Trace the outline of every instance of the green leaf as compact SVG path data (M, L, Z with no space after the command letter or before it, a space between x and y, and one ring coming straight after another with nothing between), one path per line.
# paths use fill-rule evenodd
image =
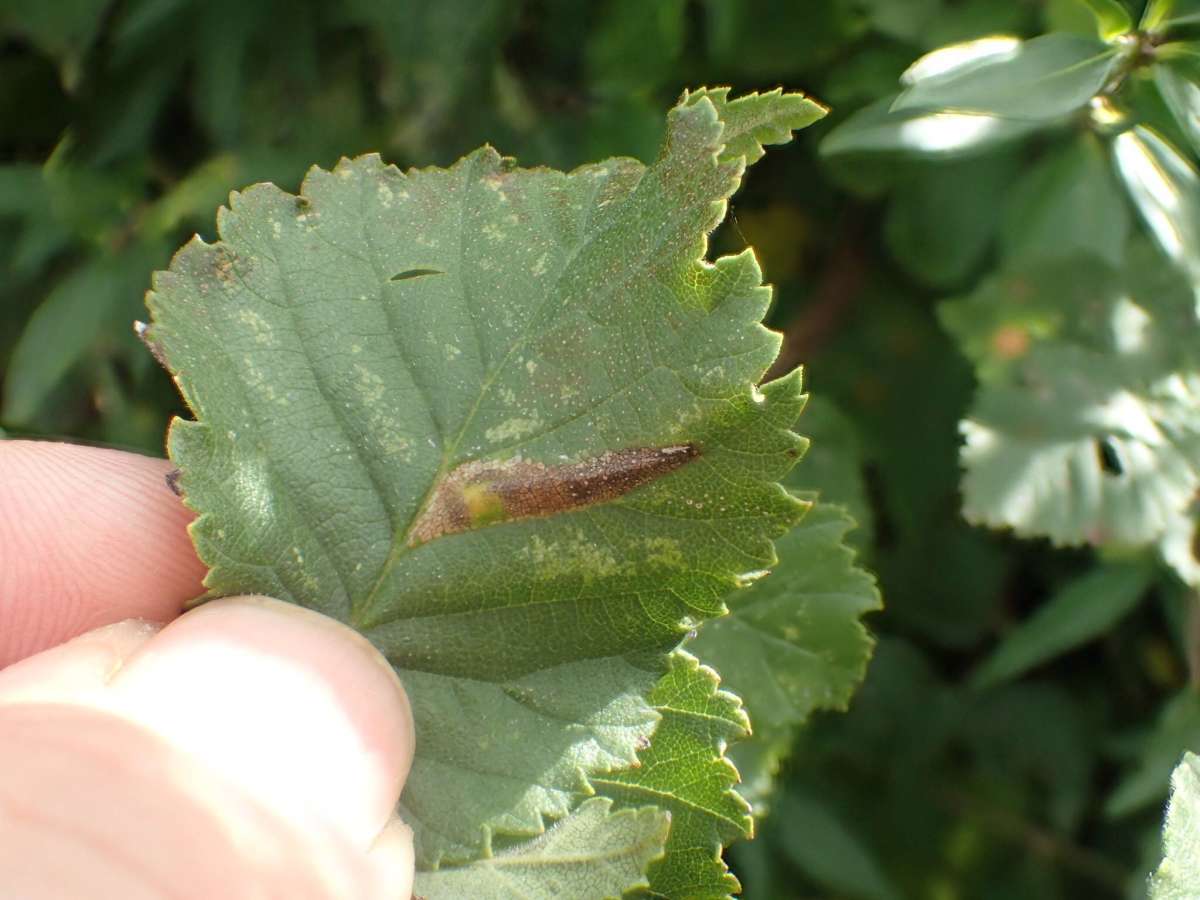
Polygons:
M903 182L893 194L885 222L885 235L889 249L898 264L920 281L935 287L945 288L959 285L979 264L990 247L998 225L995 209L1001 205L1015 175L1016 161L1011 154L993 154L979 159L948 162L938 166L923 167L914 177Z
M851 154L896 153L925 158L942 159L973 155L1027 137L1038 129L1037 123L973 113L927 111L918 109L894 111L892 100L885 98L857 111L829 133L820 145L820 154L829 157Z
M1175 769L1171 779L1171 795L1163 830L1163 860L1151 878L1149 892L1150 900L1190 900L1200 895L1200 757L1189 751Z
M1024 267L986 282L972 297L942 306L942 320L977 366L981 387L970 416L963 423L964 513L972 522L1013 529L1019 535L1043 535L1060 544L1107 543L1144 544L1159 537L1200 487L1200 421L1195 413L1200 399L1200 375L1195 362L1197 325L1188 288L1141 251L1123 274L1110 271L1093 259L1083 258Z
M1162 97L1191 143L1192 153L1200 153L1200 87L1192 76L1196 70L1194 63L1186 68L1177 62L1163 61L1153 67L1155 83Z
M979 42L942 48L916 62L905 75L908 86L893 103L894 110L935 110L979 114L1041 123L1065 116L1085 106L1104 86L1121 60L1121 51L1102 42L1073 34L1057 33L1007 45Z
M1005 212L1001 236L1005 254L1010 263L1093 254L1114 266L1121 265L1130 228L1130 218L1125 199L1113 176L1107 154L1096 137L1086 135L1050 152L1011 186L1011 197Z
M1200 751L1200 697L1190 688L1180 692L1163 706L1152 729L1141 740L1137 760L1133 768L1122 778L1105 803L1105 813L1111 817L1122 817L1151 806L1165 798L1171 773L1178 760L1181 749Z
M1096 18L1099 36L1107 41L1133 30L1133 23L1129 12L1119 0L1077 0L1090 10Z
M414 892L425 900L457 900L468 897L493 898L497 900L533 900L537 898L568 897L588 900L615 897L646 884L645 870L652 860L662 855L671 820L665 812L651 807L610 812L611 801L600 797L584 801L577 809L538 837L461 867L417 874Z
M1177 0L1149 0L1146 6L1138 28L1144 31L1157 33L1163 30L1163 26L1170 16Z
M722 847L753 832L749 806L733 788L739 773L723 754L726 745L748 734L748 722L737 697L719 689L717 674L681 650L670 657L670 668L648 697L662 719L650 745L639 753L637 765L622 772L592 777L596 789L622 806L635 808L652 802L671 813L671 829L664 858L649 865L649 887L640 895L661 898L689 897L698 900L723 900L740 889L721 858Z
M901 896L859 834L844 822L828 806L806 791L794 787L780 799L777 815L786 824L786 828L775 832L780 835L779 846L795 866L838 896L861 898L868 900L892 900Z
M805 447L791 429L803 403L798 372L756 389L780 342L760 324L771 298L751 253L705 262L706 237L739 184L745 158L725 156L718 106L704 96L670 112L663 154L650 168L622 158L564 173L522 169L485 147L450 168L400 172L371 156L310 172L298 198L265 184L234 195L218 216L219 244L189 243L155 280L148 337L161 348L197 421L172 423L168 446L189 505L201 514L191 529L213 594L260 591L310 606L358 627L392 661L408 688L421 741L402 802L423 868L480 857L494 835L534 836L592 791L588 778L626 768L660 717L647 699L669 652L696 622L724 612L723 595L776 560L771 541L797 521L806 506L777 485ZM796 114L792 100L778 97L781 122ZM759 118L753 133L780 134Z
M92 351L103 348L116 327L121 334L127 333L127 323L136 309L145 273L164 256L159 246L138 246L118 255L97 255L83 263L57 283L29 319L16 345L4 379L4 391L0 417L11 426L30 426L42 411L53 390L73 367Z
M61 80L68 91L78 86L84 56L100 31L109 0L58 0L48 3L37 0L7 0L0 9L0 32L25 36L59 63Z
M788 487L800 493L814 492L821 503L843 507L857 525L850 537L850 542L860 547L870 543L874 528L872 507L869 500L863 472L864 450L856 424L825 396L811 396L806 404L803 417L805 434L812 442L801 465L792 470L787 481Z
M1193 25L1200 23L1200 4L1195 0L1151 0L1147 4L1139 29L1158 35L1166 33L1177 27Z
M1200 175L1192 164L1172 145L1148 128L1139 126L1117 136L1112 146L1116 166L1143 220L1164 254L1173 261L1196 283L1200 283Z
M1112 563L1099 567L1072 581L1015 628L973 674L971 681L976 689L993 687L1020 676L1033 668L1104 634L1135 607L1147 588L1152 574L1146 566L1134 563Z
M765 810L779 761L789 752L795 731L816 709L844 710L863 677L874 644L860 617L883 606L872 576L854 564L854 552L844 544L845 535L855 524L839 507L819 503L807 515L801 524L778 542L780 562L776 570L730 600L731 614L706 623L688 647L722 673L723 683L742 698L750 717L753 736L731 747L731 756L743 778L742 792L761 815Z

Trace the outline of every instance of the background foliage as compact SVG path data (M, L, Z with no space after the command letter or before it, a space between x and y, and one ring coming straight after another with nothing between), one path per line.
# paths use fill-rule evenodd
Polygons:
M834 109L828 119L762 160L714 243L718 253L753 245L777 294L771 322L786 332L785 362L804 361L814 401L799 426L815 443L792 481L847 506L861 525L850 537L879 577L889 610L871 623L881 639L865 685L847 716L820 714L798 733L783 725L781 786L754 842L738 845L732 861L748 897L991 897L1140 896L1160 856L1160 825L1171 772L1185 749L1200 750L1199 627L1189 602L1199 566L1185 506L1195 492L1194 303L1200 220L1192 3L1154 4L1149 14L1162 39L1121 39L1143 10L1108 0L831 0L819 4L764 0L343 2L339 4L178 0L0 0L0 425L10 435L66 436L160 453L167 417L182 412L174 388L129 332L151 273L195 230L212 239L214 209L232 188L267 179L294 191L308 167L374 149L398 165L446 165L486 141L530 165L570 166L616 154L650 160L662 136L663 112L687 85L804 89ZM1044 40L1020 49L1034 81L982 71L969 80L899 79L913 60L938 46L1000 33ZM964 129L931 129L927 120L945 106L975 114ZM960 491L960 421L967 440Z

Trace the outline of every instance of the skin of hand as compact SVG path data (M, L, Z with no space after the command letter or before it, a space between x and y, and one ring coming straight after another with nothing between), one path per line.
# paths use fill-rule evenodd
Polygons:
M414 736L409 703L392 669L366 640L349 628L313 612L264 597L226 598L180 615L182 603L199 594L204 571L185 530L192 516L164 484L168 463L118 451L49 443L0 441L0 896L30 900L190 898L408 898L413 884L412 834L393 813L412 760Z

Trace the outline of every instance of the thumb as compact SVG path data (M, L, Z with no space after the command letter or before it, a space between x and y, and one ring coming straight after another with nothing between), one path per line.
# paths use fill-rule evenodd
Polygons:
M0 895L44 898L65 896L408 897L412 878L411 834L392 815L413 755L413 730L408 701L393 671L362 636L318 614L266 598L236 598L209 603L157 631L142 623L126 622L98 630L0 671Z

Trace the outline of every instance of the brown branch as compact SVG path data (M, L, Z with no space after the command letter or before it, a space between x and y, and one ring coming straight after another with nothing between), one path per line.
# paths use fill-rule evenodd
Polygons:
M818 283L804 307L784 326L784 340L778 357L764 379L768 381L785 374L810 357L829 339L861 290L865 281L862 246L862 226L858 217L852 214L844 218L839 227L832 254Z
M942 804L957 815L974 817L984 826L1000 836L1019 844L1032 854L1053 863L1114 895L1124 896L1130 875L1123 868L1100 854L1074 843L1067 837L1032 823L1006 810L983 806L962 791L948 790L941 793Z

